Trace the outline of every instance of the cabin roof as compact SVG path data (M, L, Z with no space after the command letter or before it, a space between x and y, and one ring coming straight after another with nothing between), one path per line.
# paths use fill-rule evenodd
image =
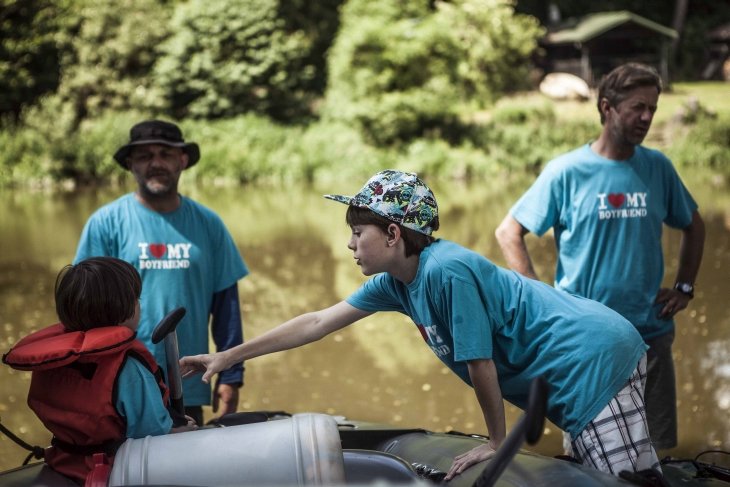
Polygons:
M589 14L583 17L568 20L546 35L543 41L548 44L583 43L595 38L624 24L633 23L664 36L675 39L679 36L676 31L629 11L622 10L618 11L601 12Z

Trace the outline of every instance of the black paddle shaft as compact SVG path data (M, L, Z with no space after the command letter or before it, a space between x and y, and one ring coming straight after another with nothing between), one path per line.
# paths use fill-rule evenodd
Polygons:
M156 326L151 337L153 343L156 344L163 340L166 336L175 331L176 327L186 313L186 308L182 307L179 307L170 312L164 317L160 321Z
M158 324L155 328L152 335L152 342L156 344L164 340L166 359L166 373L168 385L170 392L170 399L172 408L184 419L184 406L182 394L182 381L179 366L179 353L177 337L175 330L178 324L186 314L186 309L183 307L179 307L167 314Z

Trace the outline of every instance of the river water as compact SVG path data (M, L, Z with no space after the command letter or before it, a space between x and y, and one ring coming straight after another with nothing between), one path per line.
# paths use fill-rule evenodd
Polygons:
M253 359L247 364L246 381L240 400L240 410L316 411L403 426L486 434L485 427L474 393L435 359L410 321L397 313L380 313L307 347ZM321 198L323 193L354 194L363 181L342 181L316 187L297 185L279 187L203 188L183 180L181 186L185 193L218 212L228 226L252 273L240 282L245 337L254 337L296 314L325 307L348 296L364 279L346 247L349 231L344 222L344 206ZM677 372L680 447L662 453L686 458L706 449L730 449L730 273L730 196L726 187L706 174L693 172L686 182L698 201L707 229L707 241L695 299L678 318L674 350ZM0 348L3 354L25 334L55 322L53 287L58 270L72 260L82 226L92 211L130 188L62 192L0 191ZM503 266L504 261L492 232L530 181L501 179L478 184L432 183L441 209L441 229L436 235L464 244ZM51 436L25 404L31 374L0 366L0 422L32 445L48 445ZM527 239L538 272L544 280L552 280L555 257L551 237L533 238ZM20 465L27 453L0 433L0 470ZM664 239L667 270L666 285L672 284L677 264L679 233L667 228ZM560 432L547 422L544 437L532 450L551 455L560 453ZM508 430L519 416L520 410L507 404Z

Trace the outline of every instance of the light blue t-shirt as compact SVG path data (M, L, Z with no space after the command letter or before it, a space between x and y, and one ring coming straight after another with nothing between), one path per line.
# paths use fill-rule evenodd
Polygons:
M151 338L154 328L165 315L177 307L184 306L187 313L176 327L180 356L208 353L208 326L213 294L230 287L249 273L232 238L219 217L210 210L190 199L181 196L181 206L171 213L158 213L147 208L138 202L133 194L127 194L97 210L89 219L82 233L74 262L96 256L113 256L129 262L140 272L143 284L140 302L141 316L137 337L144 343L164 370L166 365L164 343L153 344ZM210 404L210 386L198 379L183 381L184 404L190 406Z
M596 416L626 383L647 348L632 325L618 314L599 303L558 291L550 286L497 266L484 257L452 242L438 239L420 253L418 272L414 280L406 285L386 273L373 276L346 300L352 306L367 311L397 311L408 315L419 328L424 339L438 357L465 382L471 385L466 361L476 359L492 359L496 366L502 393L505 399L521 408L525 409L531 380L542 374L549 384L547 417L562 429L576 436Z
M127 425L126 438L143 438L147 436L155 436L169 433L173 424L171 417L164 405L159 386L152 372L136 359L128 356L118 376L116 388L117 394L116 409L126 420Z
M658 315L662 305L654 302L664 274L664 263L661 240L663 222L674 228L687 228L697 206L668 159L658 151L636 145L634 155L626 161L614 161L598 156L587 144L551 161L530 188L509 212L526 229L541 237L552 226L558 251L555 286L570 293L596 300L617 311L633 323L645 340L673 331L673 320L659 320Z

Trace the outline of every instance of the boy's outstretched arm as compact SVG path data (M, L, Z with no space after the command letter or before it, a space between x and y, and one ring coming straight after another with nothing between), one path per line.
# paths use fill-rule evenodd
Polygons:
M475 392L483 413L488 430L490 439L488 443L474 448L467 452L456 457L444 480L447 481L458 475L471 466L477 463L490 458L495 455L497 449L505 439L506 433L504 405L495 365L493 361L489 359L468 361L468 370Z
M206 354L184 357L180 361L181 377L188 377L196 373L203 372L202 381L209 382L213 375L228 368L235 363L251 359L263 355L294 348L319 340L325 336L367 316L373 313L355 308L343 300L333 306L319 311L307 313L296 317L272 329L260 336L228 350L212 354Z

